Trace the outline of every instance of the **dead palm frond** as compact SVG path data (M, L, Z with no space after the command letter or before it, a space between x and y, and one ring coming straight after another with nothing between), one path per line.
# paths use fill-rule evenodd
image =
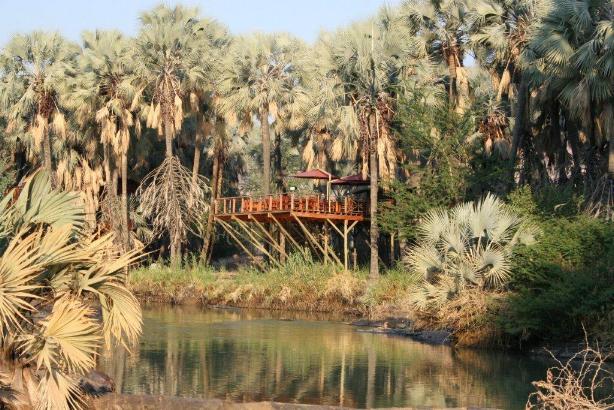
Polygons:
M207 180L202 176L198 175L195 185L192 181L192 172L180 164L180 159L174 157L167 157L161 165L144 178L136 193L140 204L139 212L149 221L154 235L158 237L164 234L168 234L171 242L171 253L177 252L181 244L187 237L188 232L198 235L197 226L198 222L207 211L209 206L207 195L209 190ZM174 260L177 255L173 254L170 258Z

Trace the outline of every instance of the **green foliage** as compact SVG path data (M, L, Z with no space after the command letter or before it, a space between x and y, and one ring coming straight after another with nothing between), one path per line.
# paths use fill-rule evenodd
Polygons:
M471 170L467 165L477 147L474 140L469 137L473 132L474 125L471 115L454 113L443 101L441 96L432 97L425 89L419 88L410 92L401 100L395 126L402 152L409 160L405 166L405 173L409 175L407 182L398 182L392 185L391 195L394 200L393 204L383 204L380 222L385 230L391 232L400 231L402 237L414 239L416 234L414 223L431 208L452 206L464 199L467 188L466 180Z
M583 325L596 336L612 340L612 312L614 303L614 224L593 219L581 214L569 216L557 216L552 210L562 210L560 198L569 194L561 189L558 199L551 191L533 198L527 188L510 194L512 203L516 209L532 214L543 232L537 244L529 247L520 247L515 251L510 286L514 293L509 298L507 308L501 312L500 322L505 332L522 340L551 339L567 339L580 336Z

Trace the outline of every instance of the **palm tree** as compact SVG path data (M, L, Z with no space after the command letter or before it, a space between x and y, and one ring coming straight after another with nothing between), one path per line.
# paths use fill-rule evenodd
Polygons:
M170 8L160 5L149 12L143 13L141 17L142 26L136 41L137 49L136 80L150 103L142 111L148 127L157 129L159 134L165 136L165 161L143 181L140 189L141 205L145 215L152 218L156 230L164 229L170 236L171 259L174 264L181 260L181 246L192 223L192 215L201 211L196 205L204 204L201 197L204 192L202 178L189 179L188 189L184 190L186 171L179 160L173 154L173 141L184 121L184 103L196 84L201 84L206 77L207 66L203 63L203 46L208 42L204 39L211 34L206 28L207 22L199 19L198 9L179 6ZM188 211L185 215L180 214L181 210ZM186 209L186 204L195 205ZM193 92L189 97L197 97Z
M426 215L418 228L417 245L409 251L408 259L410 268L423 278L422 284L412 296L412 302L419 309L440 308L451 298L456 297L467 288L492 289L501 289L510 278L512 251L517 244L531 244L534 240L535 230L523 219L507 208L505 204L492 194L488 194L480 202L460 204L451 210L433 210Z
M532 20L536 17L542 2L538 1L517 0L511 2L495 0L496 1L480 1L470 3L467 20L469 25L470 41L476 51L476 55L481 67L489 68L496 91L496 103L500 102L503 96L508 96L510 103L514 103L510 97L515 96L514 122L511 155L514 164L517 152L524 134L528 132L528 118L529 78L528 74L522 71L520 58L528 40L528 30ZM514 96L514 88L518 92Z
M140 306L126 285L123 268L136 260L135 252L127 252L120 255L114 252L112 235L93 238L85 234L85 214L79 193L52 191L49 176L46 172L38 172L26 180L22 190L18 193L12 191L0 201L0 291L2 301L0 308L0 404L27 408L64 409L85 408L83 393L78 386L79 377L95 368L98 349L104 344L110 347L120 343L127 346L135 343L140 335L142 323ZM96 309L102 313L98 320Z
M2 52L0 59L0 65L2 81L0 81L0 107L8 116L7 132L25 141L30 147L30 155L37 154L47 170L52 176L52 148L51 133L60 138L66 137L66 123L63 97L67 90L67 78L72 75L75 58L79 51L77 46L69 42L57 33L34 32L29 34L14 36Z
M358 154L358 119L355 111L346 95L345 87L342 79L333 66L332 50L328 45L333 41L328 34L323 34L312 50L314 61L306 81L306 92L307 102L304 109L303 118L305 129L306 142L303 151L303 159L308 169L316 167L328 170L330 163L337 163L343 159L354 161Z
M466 72L463 66L463 62L466 50L468 27L466 19L468 8L466 0L407 0L401 6L400 12L408 27L415 35L427 52L435 58L444 63L448 71L448 91L450 104L461 114L468 106L468 97L469 92Z
M271 171L271 153L270 120L277 120L279 108L292 96L292 90L300 84L301 74L300 53L303 48L301 41L286 35L275 35L255 34L250 36L238 38L233 44L226 62L223 77L218 85L221 96L221 111L234 122L240 122L244 131L252 124L252 115L258 118L261 131L263 168L263 192L266 196L270 193Z
M111 31L103 32L98 31L83 33L83 52L79 59L80 75L76 78L72 104L77 118L82 127L87 128L94 123L103 147L104 164L107 192L115 197L117 188L113 183L114 178L111 172L111 151L115 159L115 168L121 169L121 212L122 240L125 249L129 249L128 196L127 190L128 170L128 152L130 141L130 129L135 125L133 112L136 108L138 93L133 84L133 43L119 32ZM140 122L136 121L137 131L140 130Z
M199 18L197 9L178 6L171 8L161 5L141 15L142 26L137 38L136 73L138 80L145 88L151 102L144 110L148 127L157 129L159 134L165 136L166 158L173 157L173 139L181 127L184 119L183 108L186 84L193 84L204 78L205 74L201 52L201 33L204 29Z
M614 64L614 54L611 45L614 40L614 27L612 21L614 10L611 1L585 1L555 0L545 11L542 17L534 26L524 57L535 79L546 83L569 114L570 118L580 124L592 151L609 141L610 150L614 142L614 122L612 118L614 103L614 77L612 68ZM589 175L595 169L589 156L586 165ZM614 175L614 162L609 162L607 169Z
M378 176L381 169L386 169L386 181L396 175L396 153L395 144L390 128L394 110L396 87L401 79L413 47L407 31L398 16L384 9L377 18L378 19L355 24L339 33L329 44L331 50L332 68L342 80L348 102L353 108L358 119L359 142L363 160L362 173L366 179L367 168L370 176L370 235L371 257L370 274L373 278L379 276L378 257L378 242L379 238L377 220Z
M217 84L222 75L223 66L223 58L228 48L230 41L230 37L225 27L213 20L203 18L199 23L197 46L202 59L203 75L192 78L188 77L185 86L186 93L189 97L189 107L195 118L194 145L195 145L193 162L192 179L195 185L200 167L201 154L205 137L214 129L214 125L217 115Z

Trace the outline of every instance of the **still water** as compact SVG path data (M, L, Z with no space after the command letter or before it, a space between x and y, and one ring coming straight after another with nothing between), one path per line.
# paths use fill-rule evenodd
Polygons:
M144 309L144 330L140 345L129 354L117 350L112 357L101 356L99 368L114 378L118 392L132 394L148 394L188 397L218 398L241 402L266 401L336 405L352 407L410 407L414 406L453 407L485 407L507 409L522 409L531 388L530 382L543 377L547 363L523 356L426 345L406 338L368 333L343 323L339 318L276 312L217 309L201 309L196 307L149 306Z

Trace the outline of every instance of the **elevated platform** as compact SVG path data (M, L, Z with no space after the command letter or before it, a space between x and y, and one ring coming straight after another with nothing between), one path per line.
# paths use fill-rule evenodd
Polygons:
M368 219L368 207L366 201L358 201L350 197L328 200L314 195L277 194L260 197L228 197L215 200L213 210L214 220L262 269L266 269L253 250L254 249L267 257L270 262L280 266L288 254L288 244L296 252L302 253L307 257L308 248L321 255L324 262L330 261L348 269L348 237L357 224ZM342 238L342 258L338 257L330 243L330 227Z
M214 204L214 212L215 218L227 221L238 219L244 221L254 220L261 222L290 221L299 218L308 220L357 221L364 221L367 217L367 203L363 201L358 201L347 196L341 200L327 200L315 195L311 196L288 194L278 194L261 197L230 197L217 199Z

